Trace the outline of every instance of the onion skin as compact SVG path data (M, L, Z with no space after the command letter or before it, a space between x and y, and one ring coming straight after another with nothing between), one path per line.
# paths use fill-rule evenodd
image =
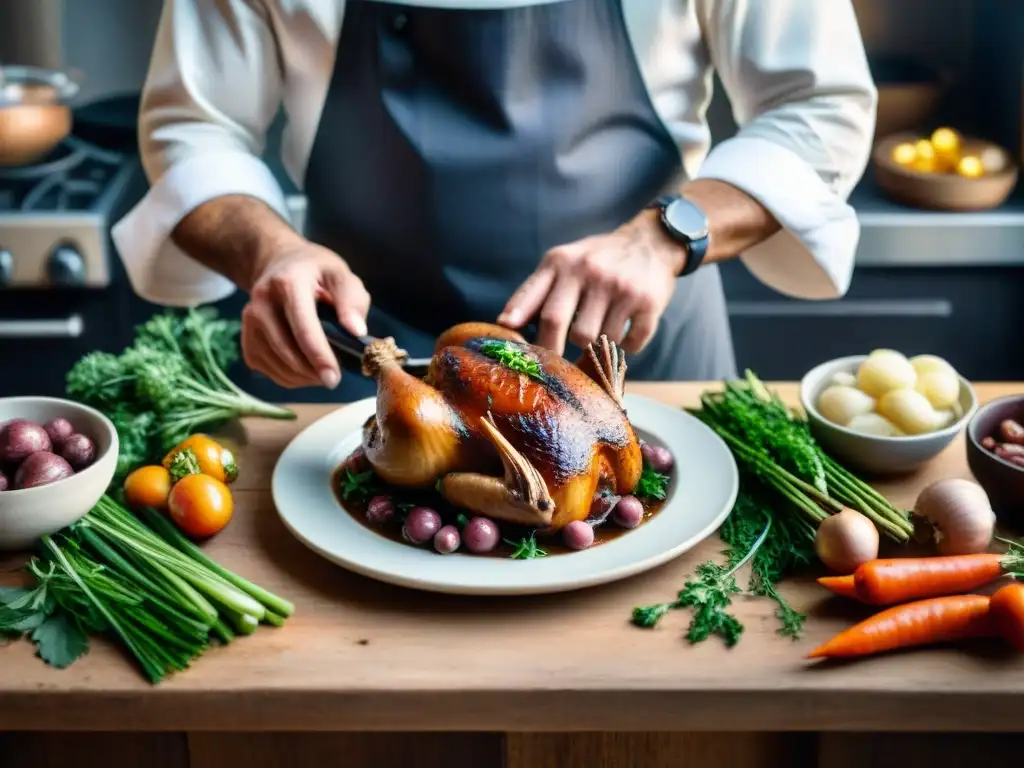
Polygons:
M923 490L915 502L914 514L929 521L939 534L936 547L940 554L946 556L986 553L991 543L995 526L995 516L987 495L982 487L973 481L961 478L948 478L934 483Z
M844 575L852 574L859 565L877 558L879 547L879 532L870 519L855 510L844 509L821 522L814 541L815 552L821 561L833 572Z
M20 464L15 477L15 487L20 490L33 488L51 484L57 482L73 475L74 471L68 462L62 457L47 451L39 451L32 454Z

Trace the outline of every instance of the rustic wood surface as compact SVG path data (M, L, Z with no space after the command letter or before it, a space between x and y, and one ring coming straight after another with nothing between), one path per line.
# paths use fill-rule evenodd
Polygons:
M96 641L89 656L65 671L52 670L34 658L27 642L0 649L0 731L480 731L503 732L608 731L1021 731L1024 700L1024 662L995 645L913 652L844 665L808 665L802 654L856 618L857 612L828 598L810 579L785 584L784 592L795 606L810 613L805 637L797 643L778 636L770 602L743 598L736 609L747 630L739 645L730 651L714 640L692 648L682 639L686 615L672 615L654 632L634 628L627 622L632 606L672 597L696 564L717 554L720 542L712 539L668 565L619 583L562 596L498 599L433 596L379 584L347 572L310 553L284 529L272 505L268 486L276 457L297 432L327 410L306 405L295 423L249 422L245 428L235 521L208 548L222 564L295 601L298 612L283 630L266 629L205 656L191 670L156 688L146 685L130 661L110 645ZM939 477L969 476L961 438L920 473L878 486L898 504L909 505L920 488ZM705 384L637 385L632 390L678 405L694 404ZM534 757L539 744L565 744L526 734L509 740L510 765L555 765ZM612 736L594 736L595 742L579 741L579 765L620 765L588 761L587 754ZM1024 386L977 385L982 401L1022 390ZM239 736L237 750L263 751L258 742ZM742 751L747 741L726 739L724 748ZM18 557L0 559L0 570L16 568ZM691 741L684 753L700 757L700 743ZM794 385L778 386L784 397L795 397ZM637 733L634 748L642 750L645 736Z

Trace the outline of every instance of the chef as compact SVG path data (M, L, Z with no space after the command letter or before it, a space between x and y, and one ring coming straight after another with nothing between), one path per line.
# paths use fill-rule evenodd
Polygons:
M736 374L718 262L739 256L757 279L785 295L807 299L833 299L848 290L860 228L846 198L864 170L873 132L876 96L850 0L405 0L166 0L140 109L141 153L152 189L113 231L135 292L157 304L181 306L221 300L239 286L251 297L243 312L242 347L247 364L285 387L339 386L340 370L316 318L316 302L333 303L341 322L355 334L391 335L414 356L429 355L435 335L455 322L486 319L519 329L536 322L536 342L561 352L606 334L629 352L632 379L711 380ZM304 234L292 229L280 186L261 159L268 127L282 105L287 121L281 159L308 201ZM711 149L705 116L715 72L724 86L740 130ZM361 397L369 383L346 375L341 394Z

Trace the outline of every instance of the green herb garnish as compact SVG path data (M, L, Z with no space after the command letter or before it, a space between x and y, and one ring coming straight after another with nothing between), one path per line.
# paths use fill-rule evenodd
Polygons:
M715 633L730 645L738 641L742 628L727 612L733 596L738 592L734 574L745 562L750 564L750 576L745 592L774 600L780 635L799 638L805 617L789 605L776 588L781 579L814 561L813 541L818 523L847 506L869 517L882 532L903 543L914 533L908 515L824 453L810 434L806 421L793 412L749 370L744 380L726 382L721 392L705 392L701 399L702 408L689 411L720 435L736 458L741 474L741 489L733 509L719 533L727 547L723 566L710 561L698 566L695 577L686 583L674 601L634 609L632 619L638 626L653 627L672 609L687 607L695 609L687 636L695 644Z
M547 556L549 554L545 550L539 547L534 536L530 535L517 542L506 539L503 541L514 550L510 556L511 559L533 559Z
M525 375L536 380L543 380L541 367L539 362L529 357L527 353L509 341L489 340L480 345L479 351L484 355L495 360L506 368Z
M357 501L367 498L376 491L376 480L373 470L368 470L355 474L351 469L347 468L341 478L340 491L343 500L352 500Z
M120 449L115 485L136 466L157 461L176 445L195 432L212 429L242 415L294 420L295 413L257 399L233 383L224 371L241 356L238 338L241 323L220 318L213 308L191 309L183 314L168 311L157 315L136 328L134 343L119 354L93 352L80 359L66 375L66 395L105 413L118 430Z
M469 518L465 514L459 513L456 517L457 524L460 529L464 528L469 522Z
M644 463L641 476L634 491L634 495L640 498L645 498L657 500L664 500L667 495L667 490L669 483L669 477L653 470L648 464Z
M195 452L190 448L186 448L185 450L176 452L170 461L168 469L170 475L173 483L176 483L186 476L194 474L201 474L201 469Z

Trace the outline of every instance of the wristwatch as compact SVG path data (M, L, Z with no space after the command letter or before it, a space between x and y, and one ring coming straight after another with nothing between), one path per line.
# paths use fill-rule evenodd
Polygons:
M709 247L710 240L708 219L702 210L690 200L678 195L665 195L658 198L647 207L659 209L662 226L668 235L686 248L687 257L679 276L689 275L696 271L702 263Z

